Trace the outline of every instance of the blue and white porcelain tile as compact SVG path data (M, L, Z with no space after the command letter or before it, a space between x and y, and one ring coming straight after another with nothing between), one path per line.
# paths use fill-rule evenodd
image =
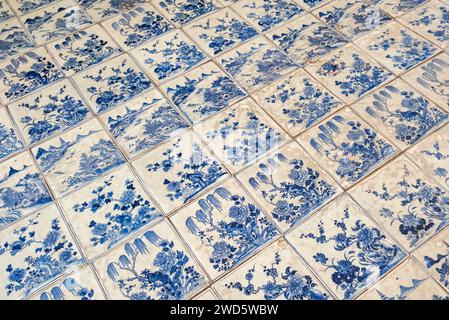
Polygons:
M64 212L75 233L86 256L90 259L111 249L137 231L149 226L159 219L162 215L140 184L137 178L132 172L128 166L122 166L121 168L112 172L81 189L62 198L60 202Z
M379 132L381 132L403 150L411 146L436 129L449 120L449 115L444 111L435 105L409 85L402 80L398 79L391 82L383 88L379 89L351 106L354 111L358 113Z
M316 10L315 9L327 4L335 0L295 0L299 5L308 11Z
M0 161L24 149L24 145L21 139L17 133L5 107L0 107Z
M189 127L188 123L172 105L156 90L152 90L146 94L126 103L125 104L102 115L101 118L106 125L108 130L121 148L131 158L148 150L153 148L172 137L179 134Z
M417 9L397 19L419 34L423 37L442 48L445 48L449 46L449 5L436 0L431 0Z
M121 53L123 51L113 41L110 36L106 33L104 29L97 25L84 29L84 30L71 35L65 38L52 43L48 45L49 50L55 58L56 61L67 76L70 76L74 74L106 60Z
M143 179L148 188L161 207L163 211L167 214L185 204L228 175L226 171L219 161L211 153L203 144L193 131L189 131L168 141L134 161L133 164L139 174Z
M264 32L271 30L304 13L304 9L299 6L295 1L289 0L243 0L236 2L232 7L238 12L251 24L259 31Z
M59 0L9 0L9 3L12 8L21 16L31 12L39 9L50 4L53 4Z
M83 301L92 300L104 300L105 298L92 270L89 266L84 266L61 279L57 280L41 291L33 295L29 300L52 300L56 301L69 300L79 300Z
M441 185L445 187L449 190L449 125L447 125L442 128L417 145L406 152L410 159L416 163L420 168L424 172L428 175L439 181Z
M215 187L175 214L170 219L176 227L181 236L190 247L211 278L214 279L235 267L277 237L279 233L274 225L266 216L264 212L232 177L220 185Z
M88 183L100 177L109 171L125 162L124 158L106 133L97 119L93 119L59 136L53 138L33 148L32 152L50 187L57 198Z
M388 13L390 15L394 17L398 17L408 12L417 8L428 0L366 0L373 4L377 7Z
M85 9L85 10L96 22L114 17L122 12L125 12L133 9L151 0L76 0L79 5Z
M56 205L53 204L14 224L9 226L0 233L0 268L5 273L0 282L0 296L1 300L10 299L23 299L61 275L72 270L83 263L84 259L81 255Z
M372 57L396 75L399 75L428 59L439 52L441 50L433 44L412 31L406 28L397 22L391 22L356 40L355 44L362 48Z
M426 243L420 248L413 253L413 255L430 274L449 292L449 229L447 228Z
M449 55L445 53L442 53L413 69L402 76L402 78L433 101L439 106L443 108L449 113Z
M343 103L332 94L303 70L299 70L293 74L286 77L254 94L255 99L290 135L295 136L310 128L334 112L343 107Z
M92 24L92 20L80 6L73 0L64 0L53 3L49 6L37 10L23 16L21 16L21 20L37 44L41 45L84 28Z
M344 188L348 188L370 173L375 170L398 152L397 148L390 142L367 124L358 116L348 108L344 108L320 124L307 131L298 138L299 143L319 162L321 166L329 171L333 176Z
M347 42L344 37L318 20L310 14L307 14L291 21L267 34L268 38L271 40L289 56L293 61L302 66L342 46Z
M360 98L360 97L393 78L392 73L387 70L352 44L348 44L324 57L321 58L306 66L306 70L319 81L323 84L345 103L349 104Z
M124 54L87 70L74 76L73 79L84 97L89 103L92 108L97 114L109 110L134 98L153 87L153 85L149 79L128 54Z
M117 16L102 23L102 24L115 40L117 40L124 50L128 50L135 48L150 40L163 34L164 33L173 29L173 27L160 13L155 10L153 6L148 3L144 3L131 10L123 12Z
M63 80L45 88L8 105L11 114L27 144L35 144L49 137L72 128L91 116L89 109L83 101L69 80Z
M445 227L449 222L449 193L431 178L425 174L409 160L405 156L401 156L385 167L351 190L350 193L374 220L385 230L391 234L407 251L412 251Z
M20 23L19 20L15 18L16 19L11 19L3 23L0 23L0 61L10 58L16 55L36 47L28 34L24 29Z
M294 62L284 53L263 37L258 37L220 56L218 60L222 67L242 85L248 92L253 92L275 81L284 75L289 73L298 68L298 64Z
M14 17L14 13L6 2L7 1L0 1L0 23L5 21Z
M222 7L218 0L154 0L153 2L160 12L162 12L170 21L178 26L184 25L196 19L212 12Z
M0 102L7 104L56 81L64 76L56 66L45 48L41 47L0 63Z
M342 190L332 178L309 156L299 146L296 142L292 142L273 153L265 157L247 169L237 175L237 178L242 184L270 215L280 230L284 232L309 217L317 210L335 198Z
M352 199L345 195L332 202L318 213L290 232L286 237L296 250L317 273L317 274L339 299L352 299L374 283L381 277L394 268L407 254L375 224L364 213L355 203Z
M214 288L224 300L327 300L332 299L332 296L321 283L303 263L285 240L281 239L269 246L256 256L248 261L215 284Z
M261 109L250 97L244 100L216 115L204 123L195 126L195 130L200 134L203 139L230 171L234 173L261 157L273 149L277 148L289 139L288 135L265 113Z
M257 30L240 17L233 11L229 7L204 17L186 26L184 29L196 42L200 44L201 48L211 56L219 54L235 47L244 42L257 36L258 34Z
M224 72L213 62L209 62L163 85L162 89L171 100L185 115L193 124L197 123L213 115L245 97L246 93Z
M24 152L0 164L0 229L16 221L24 216L45 206L52 202L52 198L46 185L31 157L28 152Z
M336 0L314 11L313 13L328 25L336 30L346 37L349 38L354 38L367 33L390 21L391 19L387 14L364 1L346 0Z
M131 51L131 55L139 62L144 69L152 78L156 83L160 83L174 77L191 70L207 59L207 57L201 49L180 30L173 30Z
M449 294L442 289L435 280L420 267L413 259L409 259L374 286L358 298L361 300L442 300L449 300Z
M101 258L94 262L99 278L103 285L109 298L116 300L173 300L186 299L191 297L207 284L207 278L190 253L184 246L171 227L167 222L163 221L145 232L130 240ZM158 275L165 280L161 282L158 276L152 277L152 274Z

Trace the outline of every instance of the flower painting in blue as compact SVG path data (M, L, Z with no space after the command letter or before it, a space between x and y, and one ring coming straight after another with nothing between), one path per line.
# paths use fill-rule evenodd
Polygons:
M52 205L39 212L3 230L0 239L0 267L3 271L7 280L1 282L5 286L0 288L0 295L1 299L23 298L29 295L42 286L55 278L81 264L83 260L56 206Z
M348 196L344 196L331 204L287 236L287 238L313 268L319 272L323 279L340 299L351 299L389 271L405 258L406 253L383 233Z
M188 298L205 284L206 280L205 276L177 237L175 233L166 222L161 222L135 239L131 240L96 262L95 267L105 273L105 289L113 299L146 300L179 300Z
M155 2L159 9L170 18L171 21L178 24L183 25L201 16L209 13L215 10L219 7L218 1L214 0L157 0Z
M61 78L62 74L51 60L44 48L38 48L38 49L31 51L10 60L5 61L0 64L0 99L6 103L21 97L53 82Z
M193 203L175 214L173 220L180 230L181 234L186 241L192 247L198 258L210 275L214 278L229 270L254 253L258 249L278 235L278 231L259 207L254 203L237 183L231 179L218 187L213 189Z
M44 139L75 126L90 116L90 112L88 108L77 93L70 81L65 80L49 86L45 91L37 92L9 105L11 111L25 138L28 143L37 143Z

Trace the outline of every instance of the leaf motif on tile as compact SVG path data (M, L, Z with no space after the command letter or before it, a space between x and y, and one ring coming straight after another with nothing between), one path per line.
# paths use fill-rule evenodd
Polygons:
M195 215L189 216L185 222L188 229L192 234L199 238L204 246L210 247L212 251L208 261L216 271L227 271L240 262L258 248L279 234L273 224L266 218L258 207L249 201L243 196L237 194L233 194L225 187L219 187L205 197L197 201L200 209L196 211ZM227 215L227 219L219 218L222 213L222 202L228 202L230 206Z

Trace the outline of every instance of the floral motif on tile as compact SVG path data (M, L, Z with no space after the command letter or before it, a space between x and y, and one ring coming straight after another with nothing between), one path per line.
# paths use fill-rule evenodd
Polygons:
M180 25L183 25L195 19L211 12L219 8L220 7L219 3L215 0L155 0L155 5L173 22Z

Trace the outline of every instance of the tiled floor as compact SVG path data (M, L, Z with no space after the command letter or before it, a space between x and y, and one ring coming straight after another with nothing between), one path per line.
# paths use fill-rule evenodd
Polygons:
M0 300L7 299L449 299L449 50L449 1L445 0L303 0L0 0Z

